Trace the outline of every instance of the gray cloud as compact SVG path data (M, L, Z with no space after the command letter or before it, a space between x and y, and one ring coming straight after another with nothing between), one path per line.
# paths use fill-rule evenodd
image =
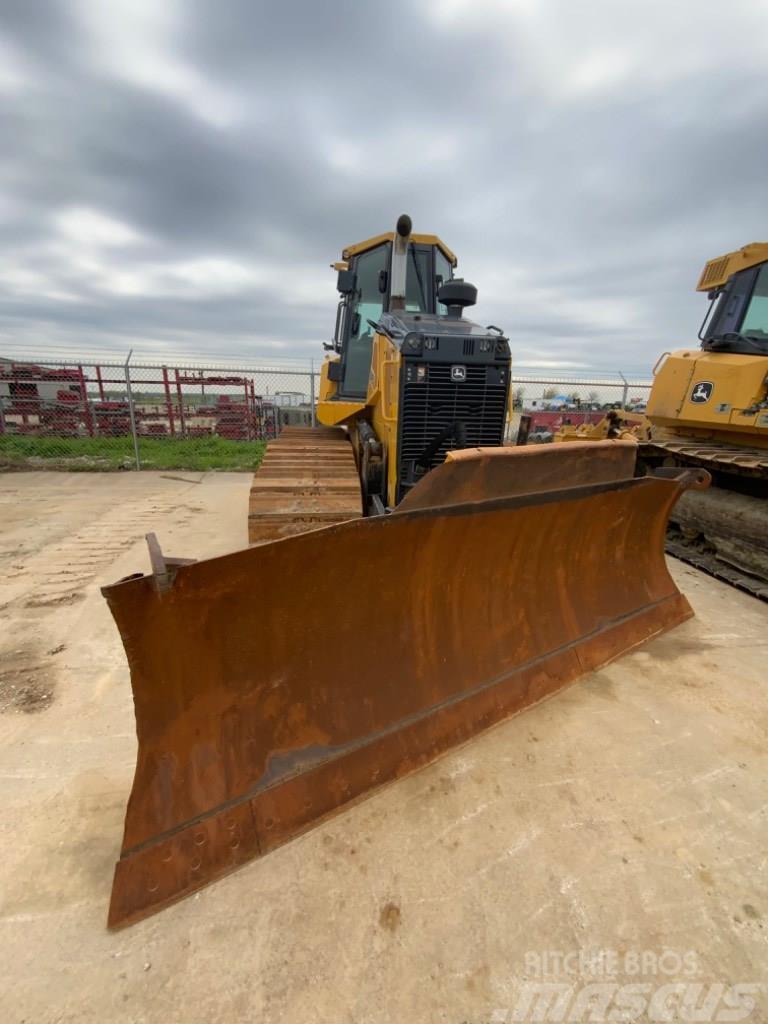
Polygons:
M654 0L617 5L608 0L413 0L280 3L130 0L17 1L4 3L0 21L0 345L8 353L72 350L200 356L219 355L257 362L269 358L318 358L332 327L336 298L329 264L345 244L388 229L402 210L410 212L418 229L439 233L460 255L460 269L480 287L477 319L505 326L519 362L647 370L665 347L692 343L705 303L692 290L703 260L761 236L767 156L764 4L735 0L724 19L689 0L670 6Z

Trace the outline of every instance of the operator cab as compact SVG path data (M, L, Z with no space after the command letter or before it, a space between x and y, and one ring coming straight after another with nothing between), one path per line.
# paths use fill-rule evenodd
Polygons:
M370 323L378 323L383 314L397 309L406 314L447 314L447 308L438 301L438 292L443 284L451 280L457 258L436 236L410 234L410 219L404 216L398 223L397 232L375 237L344 250L342 262L333 265L339 271L337 287L341 295L337 313L335 333L332 348L341 354L337 393L343 399L364 399L366 394L371 363L374 330ZM401 238L407 238L406 258L405 297L392 300L393 248Z
M750 355L768 355L768 247L765 243L753 243L738 252L710 261L703 271L697 290L707 290L711 303L699 333L703 350Z

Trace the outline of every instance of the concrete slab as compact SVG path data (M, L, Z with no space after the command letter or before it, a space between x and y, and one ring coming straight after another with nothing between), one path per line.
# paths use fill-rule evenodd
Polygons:
M654 1019L686 998L714 998L707 1021L727 1010L728 986L768 981L768 683L768 607L676 563L671 568L697 611L696 619L366 801L336 819L161 914L126 931L109 934L103 925L135 753L133 710L122 648L98 587L149 565L141 536L153 528L169 555L196 557L221 553L245 545L249 475L178 473L107 474L24 473L0 475L0 1009L8 1022L340 1022L443 1021L455 1024L524 1019L525 983L543 979L560 983L571 1019L602 1019L618 1007L617 984L646 984L641 1019ZM752 1014L746 1001L728 1019L768 1020L766 992L756 992ZM603 1011L577 1006L580 996L603 1000ZM587 982L602 983L601 993L584 995ZM539 1019L556 1019L554 1003Z

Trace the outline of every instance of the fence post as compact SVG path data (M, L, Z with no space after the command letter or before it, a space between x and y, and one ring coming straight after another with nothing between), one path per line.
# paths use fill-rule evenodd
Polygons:
M623 382L623 388L622 407L623 411L627 409L628 399L628 383L622 372L618 370L618 373L621 378Z
M179 371L178 367L174 369L176 386L179 405L178 405L180 429L182 438L186 437L186 427L183 403L183 394Z
M86 380L82 365L77 365L78 372L83 413L88 434L92 438L95 434L93 418L90 410L88 396Z
M0 435L4 435L6 432L6 427L4 409L4 397L0 394Z
M129 365L132 353L132 348L129 352L124 366L127 398L128 400L131 430L133 439L136 467L137 471L141 469L140 453L132 391Z
M314 364L314 360L310 359L310 393L311 415L311 425L314 429L317 425L316 419L315 398L315 387Z
M169 422L170 432L171 436L175 436L175 421L167 367L163 365L162 369L164 389L166 400L167 414Z

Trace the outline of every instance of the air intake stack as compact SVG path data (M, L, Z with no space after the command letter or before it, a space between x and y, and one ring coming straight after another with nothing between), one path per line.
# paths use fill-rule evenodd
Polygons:
M438 301L447 307L447 317L453 319L460 319L465 308L475 304L477 300L477 287L459 278L447 281L441 285L438 294Z

